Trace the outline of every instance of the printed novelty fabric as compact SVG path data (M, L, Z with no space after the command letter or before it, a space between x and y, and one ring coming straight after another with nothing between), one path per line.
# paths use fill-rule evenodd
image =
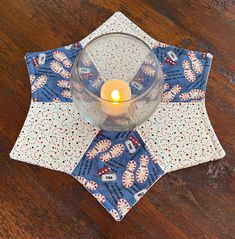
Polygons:
M30 77L32 93L32 100L28 115L18 138L10 155L12 159L23 161L44 167L68 173L74 177L95 197L116 220L121 220L125 215L158 179L165 173L203 163L224 157L225 154L216 136L208 118L205 106L205 94L209 71L212 61L212 55L208 53L202 53L183 49L158 42L150 37L122 14L118 12L82 41L53 50L26 54L26 61ZM165 80L164 91L161 104L151 118L135 130L118 133L102 131L85 122L73 106L69 87L70 83L70 76L72 64L83 47L93 38L108 32L125 32L136 36L145 41L153 50L162 66ZM152 63L147 58L132 83L133 90L140 90L145 77L151 77ZM94 67L89 60L84 60L84 82L90 86L98 89L102 83L98 77L94 77Z

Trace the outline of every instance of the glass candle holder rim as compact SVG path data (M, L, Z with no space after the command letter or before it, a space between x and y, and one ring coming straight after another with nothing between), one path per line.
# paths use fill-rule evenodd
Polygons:
M79 68L79 64L81 60L84 53L89 46L93 43L101 38L112 35L123 35L134 39L141 42L146 47L150 50L149 51L155 62L157 67L159 68L160 64L156 56L148 44L146 43L141 39L134 35L126 33L120 32L111 32L113 33L108 33L100 35L101 36L96 37L89 42L87 43L78 56L73 65L71 73L72 72L77 71ZM156 82L156 74L158 73L156 70L154 77L155 79L148 89L141 94L133 98L126 100L122 100L118 101L119 104L132 102L136 101L141 98L145 96L153 87L155 82ZM87 88L85 84L84 84L79 72L78 70L78 75L77 73L80 82L87 93L99 101L108 102L112 103L116 101L114 101L107 99L102 98L93 93L88 89ZM157 70L161 73L162 73L161 67L160 69ZM109 79L112 80L116 80L114 79ZM122 80L120 79L115 79L118 80Z

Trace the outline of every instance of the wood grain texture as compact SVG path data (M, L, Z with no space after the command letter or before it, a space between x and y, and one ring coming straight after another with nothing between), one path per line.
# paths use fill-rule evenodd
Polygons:
M231 0L204 0L200 1L186 0L177 1L171 0L158 0L132 1L120 0L116 1L88 0L73 1L59 0L49 1L43 0L1 0L0 5L0 116L0 238L9 238L78 239L105 238L109 239L128 238L168 239L205 238L235 238L235 164L234 160L235 146L235 47L235 2ZM116 223L84 188L74 179L68 175L11 160L8 155L21 129L29 107L30 99L30 91L29 80L23 55L28 52L55 48L82 39L108 18L116 11L121 11L129 18L153 37L165 43L196 50L211 52L214 56L206 97L206 106L213 126L227 154L225 159L172 173L164 176L130 212L122 222Z

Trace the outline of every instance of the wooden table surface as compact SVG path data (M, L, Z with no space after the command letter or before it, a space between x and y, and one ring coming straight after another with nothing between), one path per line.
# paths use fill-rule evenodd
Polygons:
M2 0L0 4L0 125L0 237L21 239L34 238L52 239L129 238L163 239L210 238L235 238L235 163L234 158L235 146L235 46L235 0L215 0L201 1L187 0L177 1L173 0L105 1L100 0L90 1L82 0L78 1ZM50 49L68 44L83 38L96 28L116 11L121 11L128 17L153 37L165 43L196 50L210 52L215 56L210 73L206 96L206 105L211 122L227 154L224 159L168 174L163 177L129 213L122 222L117 223L77 181L68 175L15 161L9 158L9 153L13 146L25 119L30 103L30 85L23 54L29 52Z

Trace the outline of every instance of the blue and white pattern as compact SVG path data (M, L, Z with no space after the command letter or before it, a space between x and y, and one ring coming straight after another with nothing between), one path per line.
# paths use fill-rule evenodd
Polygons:
M117 133L114 132L100 131L91 144L81 160L72 173L75 178L84 185L85 188L96 197L99 202L110 212L117 212L118 220L121 220L129 210L147 191L151 185L157 181L163 173L163 171L155 160L154 162L144 143L136 131L132 131ZM122 206L119 205L121 202Z
M72 65L82 48L79 42L67 46L48 51L31 53L26 54L25 58L30 78L32 93L32 100L38 102L72 102L71 97L69 86L70 77Z
M171 46L165 46L152 49L163 66L162 69L165 75L165 92L162 99L163 102L189 102L201 100L204 100L207 81L212 61L212 55L188 50Z
M212 59L212 55L208 53L202 53L170 46L153 39L134 24L121 13L115 13L112 17L79 43L79 42L53 50L26 54L26 61L30 77L32 93L32 100L28 115L19 137L10 155L14 159L68 173L77 179L106 209L117 221L121 220L130 209L162 175L166 173L224 157L225 154L214 132L207 115L205 105L205 90ZM91 40L99 35L114 31L132 34L144 40L153 50L162 66L165 80L162 102L152 117L136 130L119 133L100 131L82 120L79 114L73 106L69 87L71 70L72 65L82 48ZM98 92L103 83L92 63L88 60L83 62L85 70L83 75L86 86ZM147 58L131 84L133 94L145 86L147 77L151 77L152 67L152 62Z
M72 174L117 220L121 220L129 210L147 191L149 187L157 181L164 172L157 162L155 155L151 155L137 131L131 131L119 133L100 131L91 144L72 172ZM153 48L153 50L162 66L163 73L165 78L164 90L162 101L166 103L199 101L204 100L206 84L212 58L208 55L178 48L172 46L163 45ZM64 48L55 49L50 51L28 54L26 56L29 73L31 77L32 91L33 101L44 102L72 102L69 85L72 64L82 48L80 44L76 43L71 45L68 49ZM99 93L102 86L103 82L91 60L85 59L81 64L82 70L81 77L86 87L94 93ZM134 78L130 83L132 94L144 89L153 75L154 68L151 59L147 57Z
M161 45L158 47L152 48L162 66L165 79L165 83L164 87L165 91L162 98L162 102L189 102L193 101L204 100L207 80L212 60L212 55L183 49L172 46L165 45ZM72 102L69 86L72 65L82 48L80 43L70 45L69 49L66 47L38 53L25 54L31 81L32 89L32 95L33 101L42 102ZM88 89L97 94L102 86L103 82L91 60L83 61L81 66L84 71L81 75L84 83ZM147 79L153 77L152 72L153 71L152 62L146 58L146 60L142 65L133 80L130 84L133 95L147 87L149 80Z

